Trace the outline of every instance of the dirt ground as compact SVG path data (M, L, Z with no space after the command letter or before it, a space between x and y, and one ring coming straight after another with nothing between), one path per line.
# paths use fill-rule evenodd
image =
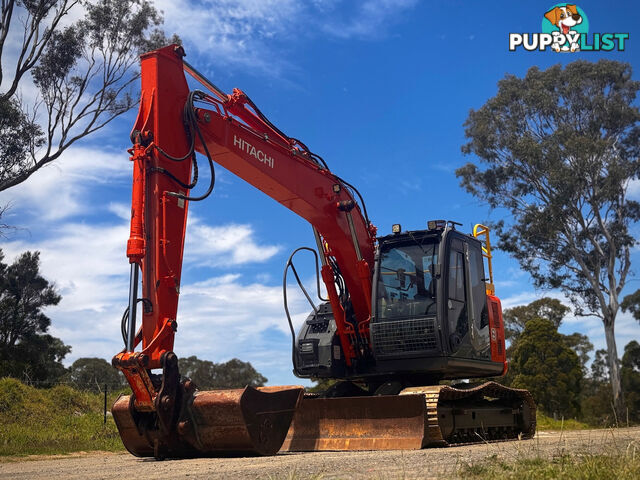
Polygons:
M61 456L9 459L0 464L0 479L50 479L54 478L77 479L145 478L162 479L203 478L247 479L307 479L344 479L450 478L456 474L462 465L475 463L492 456L507 460L538 456L548 458L568 454L575 454L625 452L630 448L640 449L640 427L608 430L556 431L539 432L533 440L507 442L412 451L317 452L313 453L286 453L271 457L245 458L219 458L155 461L151 459L140 459L124 453L91 452Z

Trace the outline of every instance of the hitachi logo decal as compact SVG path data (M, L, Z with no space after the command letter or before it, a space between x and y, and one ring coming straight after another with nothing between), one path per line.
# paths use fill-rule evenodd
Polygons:
M252 156L258 160L271 168L274 168L274 159L252 145L245 140L241 138L234 135L234 146L236 146L242 151Z

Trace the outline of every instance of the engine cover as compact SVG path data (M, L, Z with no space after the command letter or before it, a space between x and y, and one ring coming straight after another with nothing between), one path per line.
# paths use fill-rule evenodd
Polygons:
M336 331L336 326L330 304L326 302L321 304L318 309L318 313L311 312L301 327L295 344L294 363L294 373L300 377L329 378L339 378L344 375L344 369L345 365L343 352Z

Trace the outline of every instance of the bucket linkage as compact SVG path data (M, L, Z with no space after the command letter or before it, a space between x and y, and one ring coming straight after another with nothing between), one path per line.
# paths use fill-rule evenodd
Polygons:
M177 356L172 352L167 352L162 357L163 375L149 375L157 390L152 411L142 411L136 407L135 394L118 397L112 408L112 414L123 442L128 451L137 457L178 458L229 455L273 455L279 451L286 436L298 404L302 399L303 388L299 386L266 387L208 391L199 391L193 381L179 376Z

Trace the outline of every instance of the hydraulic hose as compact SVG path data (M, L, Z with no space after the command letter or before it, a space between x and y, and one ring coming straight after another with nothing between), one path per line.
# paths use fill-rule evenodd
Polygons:
M290 257L286 263L283 275L283 297L285 313L287 318L292 338L292 364L296 373L297 373L295 358L295 331L288 306L287 289L287 278L289 267L293 272L298 285L303 292L307 300L316 314L318 313L318 309L313 302L307 291L303 285L293 263L293 257L300 251L304 250L312 252L315 258L317 294L318 298L322 301L328 301L328 299L323 298L320 293L320 285L319 262L318 253L313 249L309 247L299 247L291 253Z

